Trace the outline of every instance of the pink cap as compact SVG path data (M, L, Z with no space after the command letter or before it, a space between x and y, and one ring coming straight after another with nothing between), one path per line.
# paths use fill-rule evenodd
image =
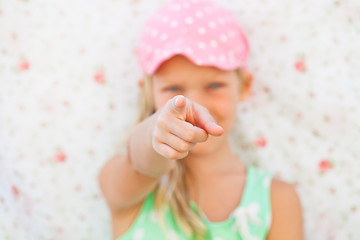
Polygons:
M137 53L143 73L150 75L154 74L161 64L175 55L179 54L186 57L195 64L202 66L212 66L224 70L234 70L240 67L244 69L248 53L248 44L245 36L239 24L233 15L227 10L214 4L211 0L173 0L165 5L155 13L151 19L146 23L138 46Z

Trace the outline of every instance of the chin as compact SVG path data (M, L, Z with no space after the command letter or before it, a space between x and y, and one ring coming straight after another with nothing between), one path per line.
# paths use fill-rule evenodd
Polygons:
M203 154L208 151L209 151L209 146L205 146L207 145L203 143L198 143L189 153L190 157L192 155L199 155Z

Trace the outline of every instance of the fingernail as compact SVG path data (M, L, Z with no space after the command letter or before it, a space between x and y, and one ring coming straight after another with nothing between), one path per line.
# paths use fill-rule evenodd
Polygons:
M180 96L176 96L175 103L176 107L178 105L178 101Z
M178 95L177 97L176 95L175 104L177 106L178 106L178 102L181 97L184 97L182 95Z
M214 125L218 128L223 129L220 125L219 126L217 122L214 122Z
M213 125L217 127L222 129L222 127L220 125L219 126L215 120L214 122L212 122Z

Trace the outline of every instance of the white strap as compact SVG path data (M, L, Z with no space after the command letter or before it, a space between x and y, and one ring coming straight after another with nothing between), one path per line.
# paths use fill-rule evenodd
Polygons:
M257 225L261 225L261 221L257 216L260 209L258 204L254 203L251 204L245 207L241 207L235 210L233 214L234 214L235 220L235 225L241 236L244 240L261 240L257 237L252 235L249 229L249 227L248 223L250 222Z

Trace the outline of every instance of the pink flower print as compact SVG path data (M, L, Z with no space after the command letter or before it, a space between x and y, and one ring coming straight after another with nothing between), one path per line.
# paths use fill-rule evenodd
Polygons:
M269 94L271 92L270 88L266 86L266 87L263 88L263 91L267 94Z
M331 121L331 118L327 115L324 116L324 121L328 123Z
M312 92L309 92L309 97L313 99L316 97L316 94Z
M101 71L97 71L99 72L95 73L94 78L95 82L100 83L98 84L103 84L105 81L105 77L103 72Z
M260 137L256 140L255 141L254 143L256 147L261 148L262 148L266 147L267 143L267 140L263 137L262 136Z
M352 206L354 207L351 207L351 212L355 213L357 211L357 207L356 206Z
M300 72L305 72L306 70L305 62L304 59L301 59L297 61L294 66L295 66L295 69Z
M296 141L295 137L291 136L290 135L289 140L291 143L295 143Z
M65 162L67 157L65 153L60 151L60 152L57 153L55 157L56 161L59 162Z
M115 110L116 109L116 105L114 103L110 103L109 106L110 111L111 110Z
M241 147L241 148L243 151L247 151L249 148L250 147L246 144L242 144Z
M11 37L13 40L17 40L18 38L18 37L17 33L13 33L11 36Z
M299 120L303 119L303 113L302 112L298 112L296 115L296 118Z
M333 167L332 163L328 160L325 159L325 160L320 161L319 165L319 169L321 173L324 173L331 169Z
M11 186L12 192L15 197L18 197L19 195L19 191L17 187L15 186Z
M84 215L80 215L78 216L80 221L86 221L86 217Z
M21 71L25 71L29 70L30 66L30 63L25 59L23 59L23 61L22 59L18 65L18 67Z

